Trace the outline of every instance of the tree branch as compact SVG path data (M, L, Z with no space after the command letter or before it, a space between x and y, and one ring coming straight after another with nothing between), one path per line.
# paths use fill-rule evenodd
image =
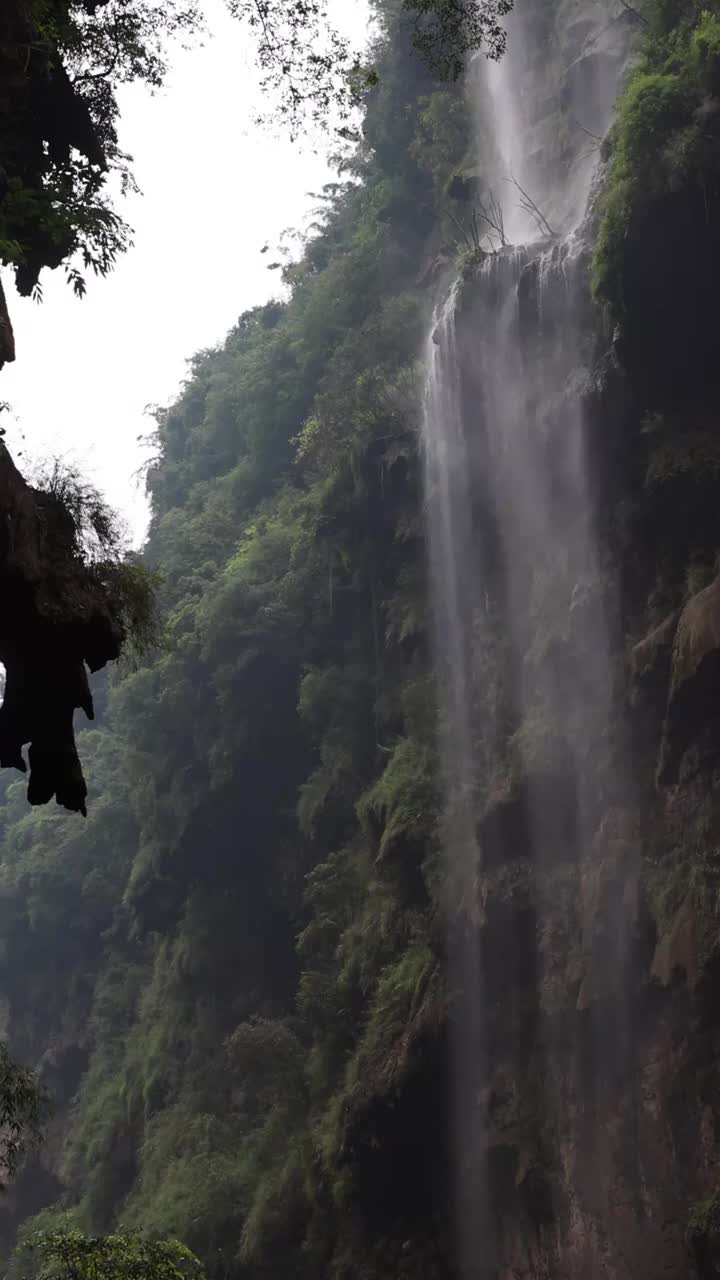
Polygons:
M535 219L541 232L551 237L555 237L557 233L553 229L545 216L529 195L522 187L516 178L513 176L506 180L511 182L520 194L522 198L521 204L525 211L531 214Z
M638 21L646 26L650 26L648 19L631 4L630 5L629 0L619 0L622 7Z

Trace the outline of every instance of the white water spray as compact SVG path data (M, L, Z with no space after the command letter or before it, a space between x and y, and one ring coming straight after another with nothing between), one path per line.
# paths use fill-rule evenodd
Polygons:
M527 0L512 18L507 58L477 78L480 127L493 131L488 187L501 209L508 246L488 255L466 291L459 280L436 311L427 348L423 423L427 525L433 604L448 897L448 972L452 1003L456 1231L461 1280L498 1274L485 1155L488 1129L488 1014L481 940L485 903L483 851L478 835L492 786L487 763L504 750L528 785L526 857L549 870L561 843L574 840L585 857L602 805L587 754L597 750L612 713L610 618L595 535L578 382L585 358L583 343L591 328L587 290L587 247L581 227L598 155L589 155L582 124L574 148L559 158L552 123L543 117L557 65L530 46L539 23ZM584 47L592 75L579 95L578 49L569 52L567 114L587 110L595 128L608 126L620 71L620 55L602 59L586 34ZM549 1024L544 1024L536 1051L538 1071L544 1073L548 1137L556 1151L562 1150L562 1091ZM498 619L507 654L501 726L494 704L481 654L491 642L491 618ZM555 975L542 908L538 907L537 964L539 995ZM541 779L561 777L567 798L559 808ZM602 32L602 4L587 0L589 32Z

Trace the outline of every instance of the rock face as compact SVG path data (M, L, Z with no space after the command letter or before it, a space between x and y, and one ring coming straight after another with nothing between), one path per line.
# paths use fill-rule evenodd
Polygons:
M716 1242L687 1232L692 1205L716 1194L720 1151L720 972L717 925L717 850L720 846L720 579L690 595L649 550L647 570L624 605L644 638L622 653L620 636L615 639L618 674L617 723L598 729L587 716L567 725L578 769L526 775L501 794L482 820L481 841L485 869L482 937L488 1013L487 1150L495 1228L491 1274L505 1280L635 1280L641 1275L679 1279L716 1274ZM579 606L576 590L566 610L556 608L539 659L539 672L583 661L597 620L593 609L581 629L572 620ZM471 331L460 333L470 394L475 394ZM637 555L631 540L614 548L616 574ZM628 778L613 778L612 757L628 759ZM557 822L537 831L537 814L550 812ZM473 328L473 305L469 299L462 324ZM657 594L671 606L658 619Z
M650 691L648 696L661 695L667 688L671 670L673 645L679 617L679 613L674 611L651 631L645 638L634 646L631 652L631 674L639 691Z
M692 743L705 739L711 751L716 748L720 726L720 577L708 587L694 596L685 606L678 623L673 645L671 681L659 778L665 784L675 781L683 755Z
M482 961L483 1044L462 1124L483 1139L465 1153L489 1199L485 1250L462 1280L686 1280L718 1274L711 1240L698 1249L687 1239L691 1205L716 1193L720 1155L720 955L717 924L720 833L720 747L716 738L720 603L719 581L700 591L688 584L688 566L699 548L706 568L717 549L705 523L688 524L686 546L672 525L667 549L628 517L649 500L640 480L652 451L631 388L605 350L592 370L593 414L574 413L584 386L557 315L568 297L585 356L595 337L587 287L587 254L552 245L542 257L515 256L519 320L531 346L551 343L564 382L547 406L536 464L553 476L551 516L562 507L567 519L538 573L536 538L503 540L487 482L487 431L475 430L471 462L483 480L473 491L488 588L471 625L476 638L492 610L508 619L508 547L526 573L517 586L513 653L502 625L487 639L497 650L468 675L478 713L471 727L488 734L492 768L476 779L477 909L453 922L470 936ZM396 1049L363 1073L345 1118L342 1158L351 1167L358 1213L374 1243L389 1241L381 1269L372 1272L358 1248L343 1267L317 1273L356 1280L371 1274L421 1280L453 1280L453 1168L449 1038L462 1046L464 1008L434 975L399 1035ZM0 452L0 509L11 512L0 570L17 621L0 628L0 647L14 684L5 710L7 762L17 763L22 743L38 733L48 766L35 793L83 801L68 738L74 706L89 707L82 665L113 656L113 629L89 598L48 600L49 550L64 539L53 518ZM572 59L565 83L571 99L582 92L584 68L596 88L620 60L614 41L623 18L602 32L604 5L563 2L532 13L545 34L549 10L565 25ZM497 312L470 278L456 319L462 399L471 410L486 397L496 355ZM603 556L568 573L563 552L576 546L588 510L568 483L567 439L571 432L576 455L586 454L596 462L588 505L602 531ZM549 146L563 152L559 129L553 139L554 102L545 102L533 140L533 160L544 173ZM521 426L535 413L543 388L541 377L517 414ZM509 487L506 506L531 507L525 490ZM484 279L504 291L508 277L499 261ZM518 696L524 682L541 692L536 706ZM537 65L547 52L547 41L527 46ZM699 389L714 408L719 397L713 385ZM52 726L43 725L44 698L53 711ZM521 361L506 382L521 385ZM481 343L493 358L480 365ZM677 511L677 487L667 507Z
M27 772L22 746L30 743L28 798L31 804L44 804L53 798L70 810L86 813L87 790L75 744L73 725L74 710L81 707L91 719L94 713L85 664L94 672L119 655L122 636L106 605L76 559L72 521L58 499L31 489L20 475L4 445L0 444L0 595L4 605L0 625L0 659L6 670L4 698L0 712L0 766Z
M562 861L552 879L528 868L526 892L511 904L496 883L488 898L488 946L509 935L507 919L495 933L492 916L512 909L519 937L521 916L540 902L544 937L524 929L526 943L536 958L522 970L498 958L485 969L493 984L487 997L494 1011L489 1115L492 1125L491 1169L504 1175L495 1185L498 1275L505 1279L548 1276L571 1280L589 1277L689 1276L697 1273L685 1239L690 1204L712 1193L719 1150L716 1120L720 1081L717 1057L718 1011L712 976L702 965L702 911L686 898L661 938L644 895L636 906L630 963L622 967L622 991L616 989L620 958L608 951L598 911L596 930L585 934L585 955L574 903L593 892L623 898L622 862L578 869L579 850ZM521 1020L533 1021L533 1008L545 1031L536 1037ZM553 964L540 964L540 952L550 947Z
M688 518L679 500L688 466L664 467L663 515L648 483L662 446L648 437L637 387L618 347L599 334L588 288L594 217L592 210L572 236L504 250L480 263L461 289L449 351L457 361L462 442L472 496L465 560L484 575L485 601L472 610L470 654L493 608L508 654L495 654L477 681L469 659L470 751L487 735L496 783L476 804L477 848L464 853L477 861L476 946L481 955L483 1048L464 1112L475 1150L463 1150L466 1182L489 1200L484 1256L468 1274L513 1280L636 1280L639 1275L675 1280L715 1274L712 1239L698 1249L688 1233L692 1205L717 1193L720 1150L720 965L717 926L717 884L720 841L720 578L698 592L689 564L700 547L704 576L717 551L713 514L698 504ZM554 227L563 226L566 192L553 190L564 161L571 200L585 178L574 142L559 128L557 100L544 100L538 90L564 39L563 103L588 131L602 127L609 89L626 61L628 12L608 22L606 6L565 4L531 11L534 32L508 56L524 89L517 109L527 126L526 183ZM449 993L448 1027L460 1053L473 1053L468 1002ZM699 417L716 420L717 388L703 388L711 404ZM588 460L585 488L571 467L578 456ZM684 459L691 414L676 431ZM515 343L523 359L507 361L502 341ZM550 502L537 484L537 473L549 476ZM669 413L661 370L657 404ZM557 538L543 561L548 532ZM550 39L560 17L564 35Z

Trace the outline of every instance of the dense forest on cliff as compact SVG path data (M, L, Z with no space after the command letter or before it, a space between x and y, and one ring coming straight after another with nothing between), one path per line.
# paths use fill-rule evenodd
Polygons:
M26 806L24 785L3 777L0 873L0 980L6 1037L15 1057L37 1067L54 1103L43 1149L27 1163L0 1212L3 1241L66 1221L99 1233L120 1224L184 1241L202 1259L211 1280L292 1276L299 1280L447 1276L452 1243L446 969L435 715L420 456L421 358L434 300L459 268L469 291L484 256L472 227L478 180L466 88L417 55L412 17L394 0L376 0L378 27L361 138L342 153L337 180L317 196L317 215L299 256L281 266L286 299L245 312L219 348L196 354L177 402L158 413L147 482L153 513L143 563L158 576L164 638L135 668L95 681L97 724L78 740L90 786L88 819ZM720 197L720 3L651 0L623 13L642 49L602 147L602 185L593 210L593 370L587 396L604 546L621 584L616 665L631 672L624 704L638 768L636 807L644 889L631 943L640 978L633 1010L651 1060L656 1024L675 1040L674 1074L656 1083L681 1169L664 1208L682 1242L693 1202L710 1205L698 1235L712 1218L714 1141L679 1097L715 1098L716 865L715 726L705 711L715 690L714 586L720 534L716 507L718 289L707 262L717 262ZM501 612L496 635L480 655L488 715L508 721L482 787L487 846L513 822L510 847L487 868L488 981L498 1021L518 1015L532 1040L532 863L516 820L523 783L511 755L522 735L550 751L544 725L519 723L504 703ZM505 1059L488 1104L498 1118L491 1167L495 1213L523 1215L539 1238L547 1223L547 1181L556 1177L531 1092L522 1093ZM555 20L572 27L581 6L569 0L537 18L538 61ZM540 648L567 641L566 618L545 610ZM561 987L582 1013L583 978L574 952ZM564 895L576 864L551 882ZM656 767L673 792L656 792Z
M249 1275L301 1254L307 1275L360 1249L381 1257L391 1225L397 1248L427 1226L408 1151L406 1197L373 1188L377 1215L392 1215L371 1248L353 1187L355 1178L399 1177L373 1154L379 1123L369 1117L409 1071L420 1041L438 1022L441 996L433 901L432 697L428 675L415 430L418 410L417 357L425 322L423 284L440 246L447 181L464 159L469 137L459 88L437 85L412 48L412 23L391 4L373 58L380 74L359 146L334 185L318 195L317 222L300 260L283 269L291 300L245 313L220 349L196 355L180 400L157 418L157 455L147 475L154 515L144 559L161 573L167 644L148 665L111 683L101 724L79 740L91 788L88 823L25 807L22 785L10 785L3 814L2 987L8 999L8 1036L17 1056L36 1062L53 1091L63 1152L44 1182L33 1168L25 1179L87 1227L106 1228L119 1212L124 1223L178 1235L199 1252L218 1276L238 1258Z

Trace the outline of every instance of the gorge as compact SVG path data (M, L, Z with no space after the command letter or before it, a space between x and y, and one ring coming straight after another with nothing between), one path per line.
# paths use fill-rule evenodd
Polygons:
M515 0L502 59L474 58L458 82L441 81L417 54L408 8L380 0L363 132L321 198L313 233L283 273L288 298L245 313L219 348L196 355L176 403L159 412L148 484L153 513L144 562L159 573L166 641L134 669L95 683L97 726L78 736L89 786L88 818L26 808L22 784L1 782L0 983L4 1034L15 1057L36 1066L54 1101L46 1138L0 1204L0 1235L9 1279L29 1274L21 1242L35 1229L65 1223L98 1233L122 1226L186 1241L213 1280L626 1280L714 1276L720 1263L720 1025L718 929L720 550L717 354L720 331L720 6L716 0Z

